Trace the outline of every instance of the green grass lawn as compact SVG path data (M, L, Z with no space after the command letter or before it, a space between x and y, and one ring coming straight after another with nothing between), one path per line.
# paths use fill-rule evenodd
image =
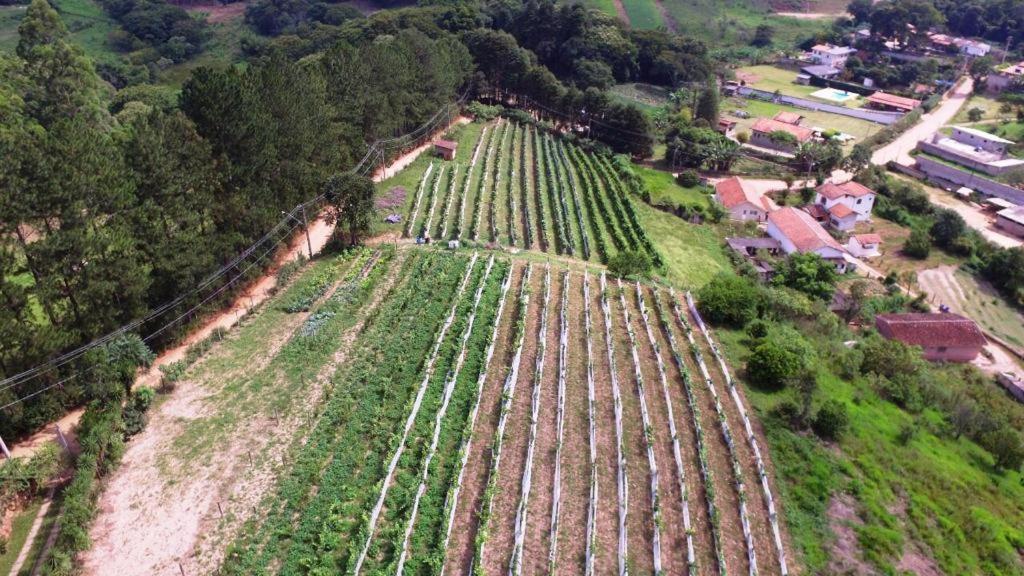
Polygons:
M993 120L1005 116L1010 118L1011 114L1003 114L999 112L1000 103L994 99L986 96L976 94L971 96L965 104L961 108L951 122L953 124L961 124L970 122L968 115L971 108L978 108L984 111L982 120Z
M616 19L618 16L613 0L580 0L579 3L589 8L598 10Z
M43 503L43 498L38 498L13 518L11 532L8 537L6 553L0 555L0 574L9 574L26 540L32 524ZM31 562L23 572L27 572L31 567Z
M702 187L684 188L677 183L671 173L634 164L634 171L642 177L651 195L652 204L687 205L700 205L706 207L709 201L709 197Z
M944 303L970 317L983 327L1003 339L1018 347L1024 347L1024 319L1018 310L1012 308L1000 294L989 284L959 268L953 275L956 285L937 290L932 295L932 299L935 304Z
M664 259L667 280L676 286L694 289L701 287L719 272L732 269L722 247L722 240L713 226L690 224L673 215L653 208L638 200L634 200L640 221L655 247Z
M905 551L916 551L934 560L943 574L1001 574L991 560L1013 563L1022 535L1020 528L1024 522L1024 480L1018 471L994 471L991 457L974 443L943 432L942 416L930 409L914 415L879 397L865 377L844 381L830 371L830 363L822 362L818 374L818 401L838 399L848 407L850 430L837 444L826 446L811 436L794 433L767 413L790 393L766 392L746 385L747 397L762 419L781 492L780 499L791 537L810 574L827 573L833 538L826 513L831 496L842 491L855 501L857 517L853 527L862 556L886 573L896 574L895 564ZM717 333L738 375L749 353L747 336L740 331L719 329ZM908 440L900 440L904 430L913 430Z
M401 235L404 230L416 196L418 186L425 171L431 162L439 163L444 162L429 151L423 153L407 167L388 179L376 184L377 193L382 194L399 185L406 190L405 204L397 208L380 212L375 219L373 234L394 233ZM473 153L473 149L485 124L475 122L454 127L445 137L457 141L458 145L455 162L460 164L460 177L468 167ZM382 221L391 212L403 215L403 220L397 224L389 224ZM486 150L481 148L477 170L482 166ZM467 209L466 220L467 227L471 219L471 215ZM452 207L453 211L457 209L457 197ZM421 203L421 213L426 209ZM422 202L426 204L426 192ZM493 123L488 125L494 127Z
M621 101L635 104L645 111L650 111L658 109L668 103L669 90L664 87L642 83L626 83L613 86L609 91L610 96Z
M50 3L55 7L70 32L70 39L82 48L87 55L95 62L117 62L122 56L107 45L107 38L110 32L116 29L117 25L94 0L55 0ZM27 6L0 7L0 51L13 52L18 42L17 28L25 11Z
M861 141L882 128L881 125L863 120L825 112L805 110L789 106L753 99L731 98L722 100L720 108L723 117L736 118L732 113L736 110L742 110L751 115L747 119L738 119L737 132L749 131L757 118L762 117L770 118L781 111L789 111L798 113L805 118L800 125L811 128L832 129L854 136L855 140L844 145L844 149L851 148L856 142Z
M711 48L736 48L748 46L758 25L769 24L774 30L774 47L790 49L796 44L828 29L832 23L827 19L811 20L778 16L772 13L766 5L748 0L728 0L724 2L713 0L661 0L667 11L677 21L679 33L704 40Z
M623 4L630 21L630 26L634 29L640 30L657 29L665 26L659 11L653 0L623 0Z
M820 89L819 87L796 84L797 72L769 65L743 66L736 70L738 78L742 78L746 75L752 75L753 79L747 82L748 86L771 92L778 90L781 94L802 97L806 97Z

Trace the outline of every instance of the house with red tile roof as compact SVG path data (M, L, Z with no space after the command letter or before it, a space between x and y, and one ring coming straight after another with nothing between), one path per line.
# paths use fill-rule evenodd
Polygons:
M853 229L857 221L857 214L845 204L841 203L837 203L827 210L829 217L829 223L832 227L842 231L848 231Z
M900 112L909 112L917 108L921 105L921 101L914 99L878 91L868 96L867 101L868 106L875 109Z
M854 181L850 181L842 184L836 184L829 182L824 183L816 189L815 203L821 206L831 214L837 205L843 205L856 214L856 221L870 221L872 211L876 196L874 191Z
M813 131L808 128L769 118L758 118L751 128L750 144L756 146L788 153L792 153L798 145L810 141L813 137ZM779 134L789 135L780 139Z
M985 337L975 322L963 316L947 313L901 313L897 314L880 314L876 316L876 328L883 337L923 348L923 358L932 361L955 362L968 362L975 359L987 341Z
M781 122L798 126L804 117L795 112L787 111L780 111L772 118L775 120Z
M783 207L768 214L767 234L778 241L785 254L800 253L815 253L834 264L840 273L847 271L847 251L806 211L792 207Z
M728 211L732 220L764 222L769 212L777 208L773 201L761 193L749 183L738 177L734 176L715 184L715 190L714 199Z

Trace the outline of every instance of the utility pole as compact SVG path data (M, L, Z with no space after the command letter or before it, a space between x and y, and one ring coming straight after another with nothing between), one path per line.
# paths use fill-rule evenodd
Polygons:
M1 436L0 438L0 449L8 460L12 459L12 458L11 454L3 440Z
M307 247L310 259L314 258L313 257L313 253L309 231L309 227L306 213L305 204L302 204L302 214L305 234L307 243Z

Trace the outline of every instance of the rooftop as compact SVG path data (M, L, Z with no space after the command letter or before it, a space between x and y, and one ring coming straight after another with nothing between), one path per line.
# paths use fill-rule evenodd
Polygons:
M795 112L787 111L780 111L775 115L773 119L782 122L795 125L799 125L799 124L803 117L799 113Z
M824 248L830 248L843 253L843 249L833 237L805 211L791 207L785 207L768 214L768 220L801 252L812 252Z
M997 216L1001 217L1024 226L1024 206L1015 206L1011 208L1005 208L997 212Z
M771 208L767 198L753 187L747 183L740 177L735 176L715 183L715 191L720 203L729 210L746 202L764 210L770 210Z
M434 142L435 147L451 150L455 150L457 147L457 143L453 141L447 140L439 139Z
M914 99L878 91L870 95L867 100L871 102L908 110L912 110L920 106L921 101Z
M824 197L830 200L836 200L846 196L855 197L865 196L871 194L875 194L875 192L859 183L852 180L841 184L835 184L827 181L815 190Z
M798 142L805 142L813 137L813 132L809 129L773 119L763 118L759 118L754 124L751 129L755 132L770 133L778 131L786 132L794 136Z
M974 321L956 314L944 313L900 313L898 314L880 314L876 316L876 327L884 337L898 340L907 344L921 346L926 348L941 347L953 347L982 346L986 343L986 339Z
M855 214L853 210L845 204L841 203L837 203L830 208L829 211L831 215L839 219L843 219Z
M828 44L819 44L812 47L812 52L822 52L827 54L840 56L855 53L855 49L851 47L839 46Z
M998 136L994 134L973 128L964 126L953 126L954 131L959 131L994 143L1013 144L1013 141Z
M800 70L812 76L817 76L826 78L838 75L841 71L838 69L828 65L823 64L819 65L813 65L803 66Z
M877 244L881 243L882 239L880 235L876 233L867 233L863 234L853 235L861 245L873 244Z

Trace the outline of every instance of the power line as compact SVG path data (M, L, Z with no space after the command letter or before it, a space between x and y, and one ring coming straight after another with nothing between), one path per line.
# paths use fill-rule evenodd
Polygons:
M273 244L235 277L242 277L274 250L297 228L298 224L287 226L299 211L318 204L326 198L326 193L322 193L298 205L288 212L262 237L244 250L230 262L209 275L195 287L181 294L174 299L159 306L143 317L132 321L102 336L46 362L0 381L0 392L22 385L78 359L86 353L144 325L158 318L190 297L204 289L239 265L284 229L284 237L276 240ZM348 172L364 175L373 170L375 157L384 158L385 153L400 149L407 144L435 131L443 119L449 118L453 108L465 102L469 91L465 90L454 102L446 103L428 120L407 134L373 141L360 161ZM148 341L191 314L223 292L235 282L233 278L181 315L166 323L142 340ZM61 385L95 367L96 365L1 406L0 411Z

